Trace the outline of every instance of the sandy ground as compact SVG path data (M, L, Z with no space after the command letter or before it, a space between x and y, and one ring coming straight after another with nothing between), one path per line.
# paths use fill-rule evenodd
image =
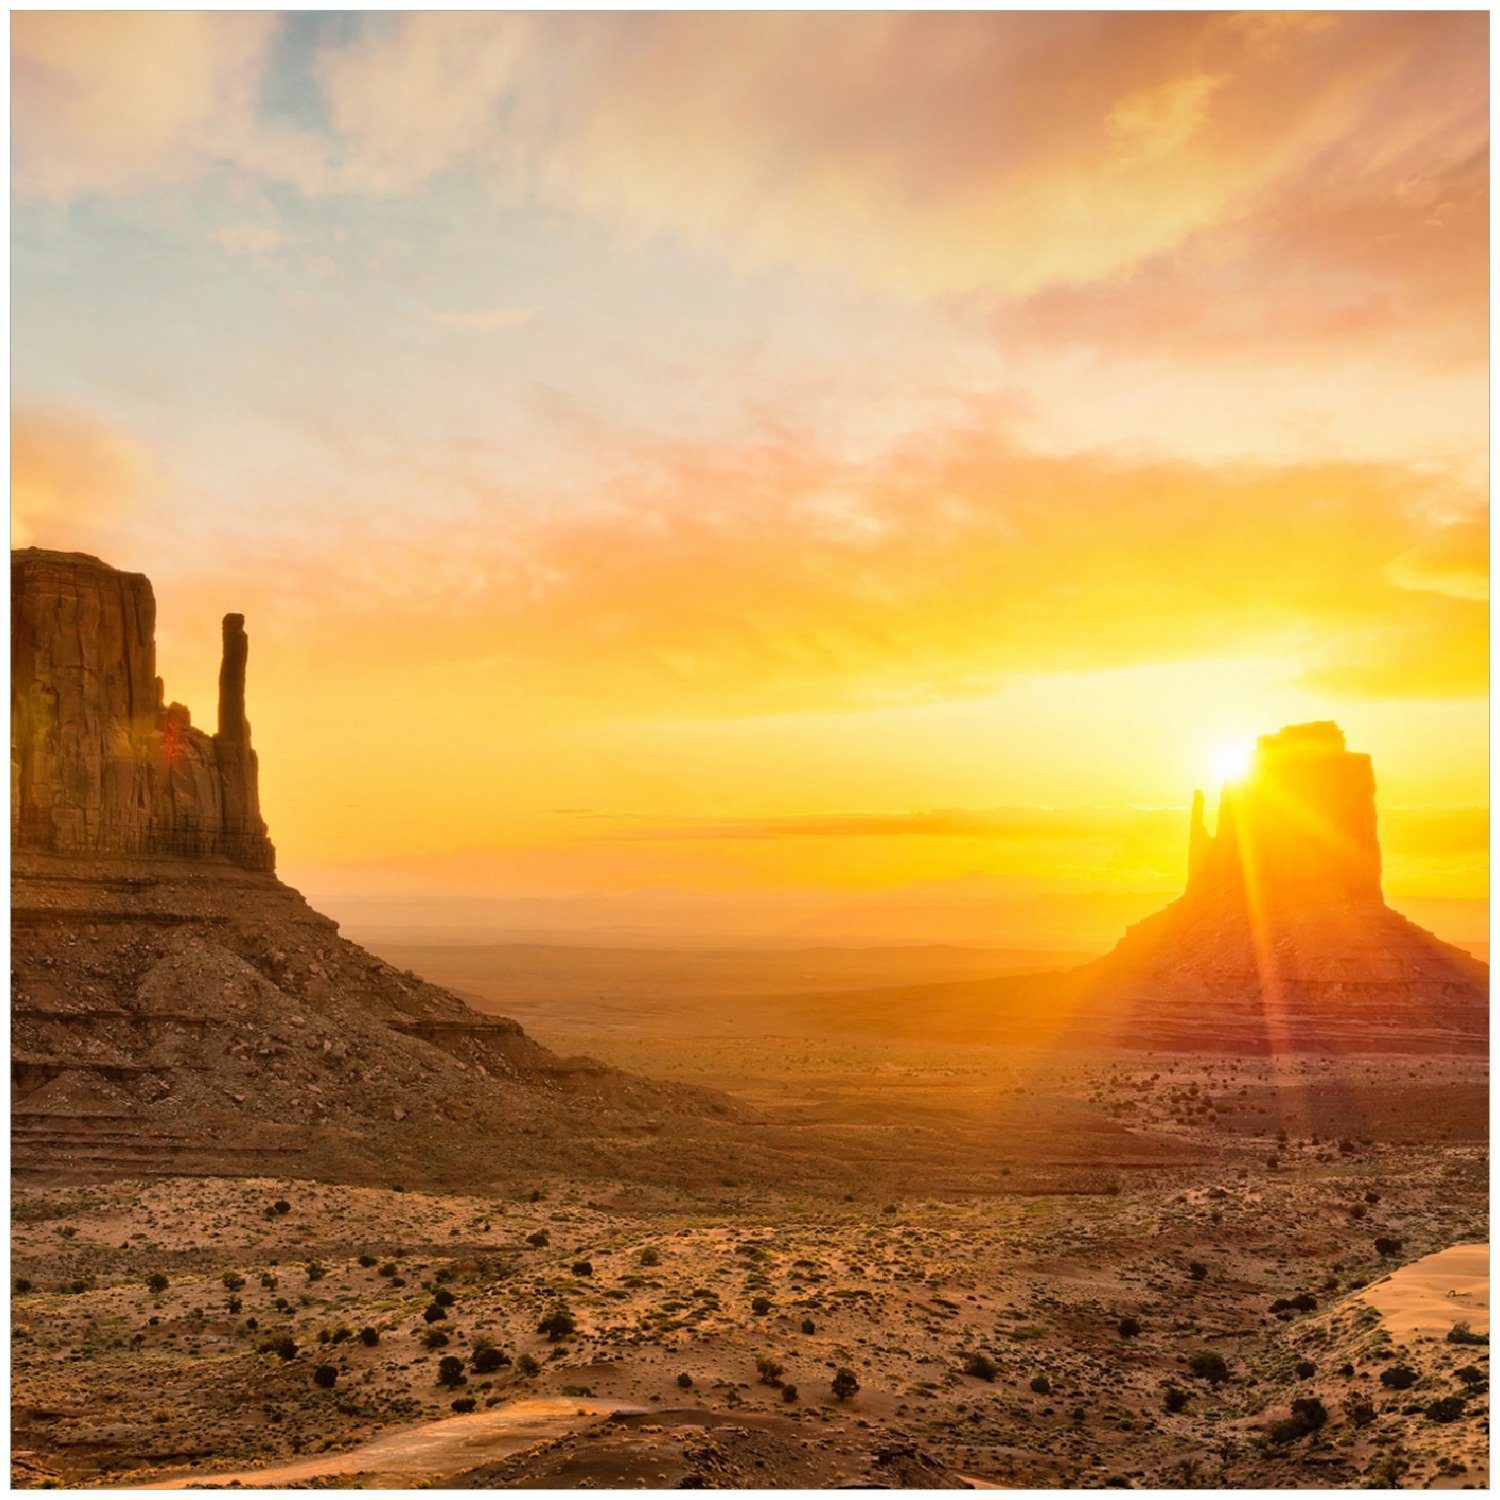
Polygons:
M486 1411L400 1428L350 1450L263 1468L193 1474L145 1486L154 1489L178 1489L190 1486L231 1485L260 1488L277 1488L319 1480L360 1478L360 1487L402 1488L428 1483L554 1438L601 1415L636 1409L618 1403L576 1398L520 1399Z
M1465 1325L1476 1335L1489 1332L1489 1244L1464 1244L1451 1247L1413 1262L1365 1290L1361 1298L1377 1309L1394 1339L1445 1338L1456 1325Z
M671 1049L677 1076L749 1076L774 1128L871 1162L864 1186L718 1175L688 1184L525 1176L479 1193L443 1194L257 1177L17 1189L13 1202L13 1273L29 1284L13 1303L13 1436L18 1484L199 1483L277 1471L296 1484L398 1471L402 1482L491 1487L944 1485L1057 1486L1481 1485L1487 1473L1488 1348L1415 1333L1382 1318L1367 1297L1438 1254L1487 1235L1485 1124L1462 1101L1484 1082L1478 1064L1452 1064L1440 1079L1400 1062L1340 1059L1274 1064L1152 1057L1016 1072L1014 1060L872 1053L790 1043ZM1314 1402L1319 1421L1299 1428L1293 1402ZM573 1323L554 1338L541 1325L559 1308ZM841 1398L832 1383L843 1368L859 1385ZM491 1368L475 1360L485 1345L505 1355Z

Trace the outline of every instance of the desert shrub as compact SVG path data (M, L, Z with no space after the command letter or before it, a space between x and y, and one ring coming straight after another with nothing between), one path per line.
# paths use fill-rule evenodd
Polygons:
M782 1390L782 1399L784 1403L791 1404L796 1402L799 1398L799 1394L796 1385L788 1383L783 1385Z
M296 1356L298 1349L295 1339L288 1335L283 1334L272 1338L259 1345L260 1353L274 1353L282 1359L290 1361Z
M850 1399L860 1390L860 1383L854 1372L846 1367L841 1366L836 1370L831 1383L832 1394L842 1402Z
M159 1294L166 1291L169 1285L169 1280L163 1273L155 1272L147 1276L145 1284L153 1294Z
M231 1270L224 1272L221 1278L221 1283L228 1292L235 1293L241 1291L245 1285L245 1280L243 1276Z
M14 1284L14 1290L17 1295L25 1295L29 1293L33 1290L33 1283L29 1278L23 1277L16 1277Z
M476 1400L473 1396L457 1397L451 1403L451 1409L457 1414L467 1414L473 1412L476 1407Z
M963 1365L964 1374L992 1383L999 1372L999 1368L995 1361L982 1352L975 1351L966 1356Z
M358 1264L363 1268L367 1269L373 1267L377 1264L377 1258L365 1252L358 1257Z
M1457 1381L1471 1388L1483 1385L1487 1379L1486 1373L1478 1367L1473 1365L1467 1365L1454 1371Z
M510 1357L503 1351L492 1344L482 1343L474 1348L470 1361L471 1369L478 1374L487 1374L495 1372L511 1363Z
M517 1357L516 1368L519 1374L526 1377L534 1377L540 1370L540 1365L536 1358L528 1352L523 1352Z
M1267 1430L1269 1439L1275 1444L1285 1444L1299 1440L1324 1426L1327 1420L1327 1413L1322 1403L1314 1398L1299 1398L1291 1403L1290 1416L1271 1422Z
M528 1244L536 1248L542 1248L548 1246L550 1235L544 1227L530 1234L526 1238Z
M1294 1417L1305 1423L1308 1431L1318 1430L1326 1424L1328 1414L1322 1402L1316 1398L1305 1397L1294 1399L1291 1403L1291 1412Z
M692 1375L683 1371L676 1378L677 1385L682 1389L689 1389L693 1387L694 1383L694 1379Z
M1396 1257L1401 1253L1405 1242L1400 1238L1381 1236L1374 1239L1374 1248L1379 1256L1387 1259Z
M453 1292L445 1287L440 1286L434 1290L432 1300L435 1305L445 1309L453 1305L455 1301L455 1296Z
M366 1347L376 1347L380 1341L380 1333L376 1328L367 1325L360 1330L358 1336L360 1342Z
M1318 1303L1317 1299L1312 1293L1301 1292L1290 1298L1279 1298L1272 1302L1269 1311L1274 1314L1297 1312L1310 1312L1316 1310Z
M573 1334L577 1328L574 1317L566 1308L558 1307L548 1314L538 1325L538 1331L546 1336L550 1342L557 1342Z
M813 1335L816 1331L816 1323L810 1318L805 1318L801 1324L801 1332L806 1335Z
M1166 1411L1174 1414L1182 1411L1187 1405L1191 1398L1189 1393L1175 1384L1168 1384L1163 1391L1163 1404Z
M274 1202L271 1206L272 1213L279 1215L284 1215L290 1213L291 1209L290 1203L282 1198Z
M756 1362L757 1369L760 1382L769 1386L776 1386L780 1384L780 1378L784 1372L784 1366L778 1361L768 1356L759 1356Z
M1367 1400L1361 1399L1349 1402L1345 1409L1350 1423L1358 1429L1367 1426L1375 1420L1376 1412L1372 1403Z
M582 1277L590 1277L593 1273L592 1263L587 1259L580 1259L572 1263L571 1270L574 1275Z
M383 1277L394 1278L398 1273L398 1268L395 1262L391 1261L386 1261L378 1266L378 1274Z
M1122 1338L1132 1338L1138 1336L1141 1332L1141 1325L1138 1319L1132 1316L1124 1316L1119 1319L1117 1326L1118 1335Z
M432 1301L424 1310L422 1315L425 1321L430 1324L447 1318L446 1309L436 1301Z
M259 1274L259 1282L262 1288L269 1290L275 1290L278 1284L277 1278L273 1273L266 1271Z
M1191 1261L1188 1268L1189 1276L1194 1281L1201 1281L1207 1278L1208 1271L1207 1267L1204 1263L1197 1261Z
M1318 1370L1315 1363L1305 1359L1297 1362L1294 1371L1297 1378L1304 1380L1312 1378Z
M1050 1394L1052 1389L1050 1379L1044 1374L1038 1374L1032 1378L1028 1387L1037 1394L1045 1396Z
M1199 1350L1190 1355L1187 1362L1190 1373L1195 1377L1216 1386L1228 1380L1230 1372L1227 1364L1222 1355L1210 1350Z
M1425 1408L1425 1415L1431 1420L1438 1423L1450 1423L1457 1420L1463 1415L1465 1408L1465 1398L1461 1395L1450 1395L1435 1400Z
M446 1347L450 1342L450 1336L444 1329L430 1328L423 1334L423 1342L426 1348L431 1349Z
M439 1359L437 1377L439 1384L454 1388L465 1383L464 1362L456 1355L446 1355Z
M338 1375L338 1370L333 1364L321 1363L314 1368L312 1377L314 1384L323 1389L330 1389L335 1385Z
M1416 1384L1419 1378L1418 1372L1408 1366L1402 1365L1393 1365L1381 1372L1380 1379L1381 1384L1392 1390L1405 1390Z
M315 1282L322 1279L326 1276L326 1268L316 1261L309 1261L304 1268L306 1277L309 1283Z
M1471 1331L1470 1326L1467 1322L1461 1322L1454 1325L1445 1337L1445 1342L1456 1345L1471 1346L1485 1346L1489 1343L1488 1334L1476 1334Z
M642 1267L653 1267L659 1265L661 1258L659 1252L653 1247L648 1246L639 1251L638 1262Z
M232 1316L236 1316L241 1312L243 1305L242 1299L237 1296L230 1296L226 1301L226 1310Z
M765 1316L771 1309L772 1305L771 1300L763 1295L752 1298L751 1307L752 1313L758 1316Z

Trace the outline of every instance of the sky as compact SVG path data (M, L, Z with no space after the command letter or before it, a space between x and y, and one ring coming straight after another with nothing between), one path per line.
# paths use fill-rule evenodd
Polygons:
M221 614L245 612L263 804L287 879L328 901L692 896L739 911L869 911L892 938L939 933L924 915L953 897L945 938L1095 943L1181 886L1190 793L1215 786L1260 732L1330 717L1376 762L1389 897L1455 939L1482 934L1487 883L1487 18L1484 14L90 14L13 15L13 544L85 550L154 580L166 691L211 722Z

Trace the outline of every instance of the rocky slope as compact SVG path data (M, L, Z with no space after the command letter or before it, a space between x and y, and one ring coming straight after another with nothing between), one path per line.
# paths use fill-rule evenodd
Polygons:
M192 730L186 710L164 704L154 661L154 605L149 582L85 557L28 550L13 557L13 1166L19 1174L48 1177L159 1170L213 1172L265 1169L362 1181L471 1181L534 1162L577 1169L672 1135L672 1123L730 1115L729 1102L704 1090L642 1080L586 1059L563 1059L535 1042L514 1021L479 1015L450 993L397 970L350 942L271 873L275 855L260 817L243 691L247 644L240 616L226 617L218 734Z

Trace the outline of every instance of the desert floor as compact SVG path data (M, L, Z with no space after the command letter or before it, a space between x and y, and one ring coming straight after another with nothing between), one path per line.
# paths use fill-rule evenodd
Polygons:
M548 1043L654 1073L729 1089L756 1114L744 1130L747 1161L762 1138L854 1165L839 1183L716 1173L686 1188L674 1179L552 1180L506 1172L467 1196L256 1177L18 1187L14 1200L14 1440L17 1482L98 1485L213 1483L540 1485L1382 1485L1473 1487L1487 1482L1487 1290L1482 1253L1429 1256L1487 1241L1486 1074L1479 1060L1016 1056L980 1047L919 1048L781 1034L716 1036L710 1011L683 994L672 1027L594 1023L582 1004L549 1031L535 1013L525 1020ZM842 1369L858 1388L833 1390Z

